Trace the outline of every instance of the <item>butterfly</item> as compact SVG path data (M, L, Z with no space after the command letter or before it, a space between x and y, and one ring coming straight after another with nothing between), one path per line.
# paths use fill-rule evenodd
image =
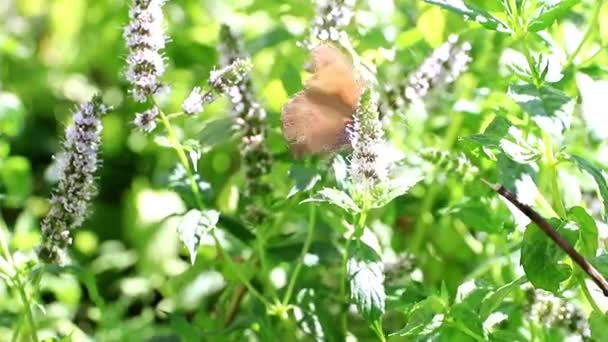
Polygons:
M305 84L304 90L297 94L282 107L282 119L283 133L290 146L291 151L297 156L335 151L349 142L347 128L352 122L352 116L357 109L364 82L357 73L350 59L337 47L329 43L316 46L312 51L312 76Z

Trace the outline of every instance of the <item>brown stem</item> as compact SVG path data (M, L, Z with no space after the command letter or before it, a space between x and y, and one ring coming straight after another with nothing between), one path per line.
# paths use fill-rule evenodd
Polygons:
M602 291L605 296L608 297L608 282L598 271L595 267L591 264L580 254L574 249L572 245L559 234L544 218L528 205L520 202L514 194L501 185L495 185L483 180L487 184L495 191L514 205L542 230L565 252L569 255L572 260L578 264L581 268L597 285Z

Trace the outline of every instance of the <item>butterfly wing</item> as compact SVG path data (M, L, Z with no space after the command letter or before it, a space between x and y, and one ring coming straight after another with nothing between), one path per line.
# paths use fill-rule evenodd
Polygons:
M349 60L333 45L325 44L313 49L313 75L306 83L304 91L298 94L283 107L283 131L286 138L289 142L292 150L296 155L332 151L337 149L348 142L346 130L347 124L352 120L352 116L358 105L361 89L353 67Z

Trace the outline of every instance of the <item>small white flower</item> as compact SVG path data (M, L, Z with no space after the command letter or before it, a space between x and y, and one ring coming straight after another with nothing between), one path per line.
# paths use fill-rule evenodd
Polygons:
M182 104L182 109L185 113L189 115L193 115L197 113L201 113L203 110L203 98L200 92L201 91L200 87L195 87L184 101Z
M141 113L136 113L135 118L133 122L139 129L145 132L150 132L155 129L157 124L156 120L160 113L158 107L153 107Z

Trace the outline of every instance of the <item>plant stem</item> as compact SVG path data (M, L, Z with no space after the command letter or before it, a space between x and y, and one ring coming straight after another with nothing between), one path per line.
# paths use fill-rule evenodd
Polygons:
M587 41L595 31L594 29L597 25L599 21L599 16L600 12L603 2L602 0L597 0L593 12L591 21L584 36L583 37L573 53L569 57L564 68L565 69L569 68L573 63L576 57L580 52Z
M548 172L548 176L550 179L552 199L552 205L559 217L564 218L566 217L566 211L561 195L559 188L558 179L558 175L556 166L556 162L553 155L551 140L549 133L543 132L543 137L545 148L546 167Z
M15 273L12 277L13 282L18 292L23 305L25 309L25 315L27 320L30 327L30 337L33 342L38 342L39 340L37 333L37 326L31 309L31 305L29 299L25 290L25 285L22 280L19 271L9 250L8 251L8 246L4 240L4 235L2 231L0 231L0 251L1 255L4 259L10 263ZM4 228L4 222L2 222L2 228Z
M493 185L484 180L483 181L485 182L495 191L514 205L523 213L540 229L546 234L582 269L598 286L606 297L608 297L608 282L600 272L579 253L574 249L572 245L557 232L544 218L528 205L520 202L514 194L502 186Z
M339 298L346 303L349 303L346 292L347 273L347 269L348 253L351 243L356 232L353 232L347 239L341 265L341 270L342 274L340 278ZM347 318L348 312L346 307L345 313L341 316L342 326L345 338L348 330L348 322Z
M202 210L203 205L196 180L194 177L190 164L182 146L170 122L167 117L162 110L159 109L160 116L161 120L167 131L169 140L176 152L181 163L185 169L190 182L191 190L193 193L198 208ZM158 109L158 105L155 104Z
M25 291L25 287L21 280L20 274L16 273L14 279L18 291L23 304L25 308L26 317L28 321L30 328L31 337L32 341L36 342L40 341L37 335L37 327L34 319L32 310L31 309L31 305L28 297Z
M380 319L375 321L374 322L371 326L372 329L380 341L385 342L386 342L386 339L384 335L382 326L382 322Z
M302 249L301 254L288 285L283 301L284 306L288 305L297 279L300 271L304 262L305 257L312 243L314 237L314 233L316 224L315 220L316 218L316 206L313 204L310 205L309 218L308 233Z
M249 281L238 269L229 254L227 254L216 235L214 231L212 231L211 234L215 242L216 247L221 256L226 260L233 274L237 275L240 280L247 288L249 292L253 294L253 295L267 306L270 306L271 304Z

